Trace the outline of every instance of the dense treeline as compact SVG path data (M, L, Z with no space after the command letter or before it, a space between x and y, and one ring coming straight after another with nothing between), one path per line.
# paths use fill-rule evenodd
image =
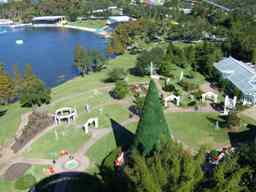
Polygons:
M37 78L35 74L33 74L31 65L26 65L25 71L23 76L20 74L16 65L14 65L13 70L13 77L8 74L4 69L4 65L0 65L0 105L5 105L9 103L13 102L19 99L21 106L26 107L31 107L35 105L41 105L45 103L49 103L51 98L50 95L50 89L46 88L44 84L41 80Z
M65 15L70 17L70 19L74 19L78 16L86 16L91 15L93 10L100 9L105 9L110 6L123 4L122 0L83 0L35 0L37 1L29 0L24 0L20 1L12 1L6 4L0 5L0 18L8 18L13 19L19 21L27 22L31 21L31 17L35 16L52 15ZM97 13L100 14L107 15L111 13L106 10L104 13Z
M128 48L139 48L138 42L143 41L146 43L150 42L171 41L193 42L208 41L212 42L222 49L225 57L230 55L242 61L256 63L256 22L253 16L249 13L244 13L247 9L247 7L237 8L232 11L227 13L221 10L203 3L196 3L191 14L186 15L180 11L173 9L166 9L166 5L162 7L153 7L149 8L142 5L134 6L132 11L128 12L130 14L136 16L137 20L129 23L119 25L113 34L112 43L111 41L109 51L121 54ZM175 7L175 4L171 4L170 7Z

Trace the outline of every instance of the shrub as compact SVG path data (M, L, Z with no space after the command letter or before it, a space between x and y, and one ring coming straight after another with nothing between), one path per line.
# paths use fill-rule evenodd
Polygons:
M185 91L190 91L194 90L198 88L198 85L189 80L181 80L183 81L179 82L179 85L184 88Z
M135 106L136 114L141 115L144 104L145 98L145 96L137 95L136 97L135 95L133 102Z
M167 84L169 85L165 85L163 89L163 90L168 92L172 92L176 90L175 86L172 84Z
M197 90L193 93L193 94L197 100L200 100L202 96L203 92L199 89Z
M161 64L159 71L160 74L171 78L174 78L174 74L177 67L176 68L175 64L169 62L165 62Z
M19 190L25 190L31 188L36 182L36 178L32 175L27 175L23 176L17 179L17 181L15 183L15 188Z
M151 61L153 63L155 68L159 68L161 65L163 61L164 57L164 51L160 48L155 47L157 48L153 48L149 51L144 50L146 51L141 52L137 58L136 67L135 66L137 74L142 76L151 74L150 73L150 65Z
M107 81L111 82L115 82L120 80L124 80L127 76L128 75L127 71L122 68L115 68L111 70L108 74L108 76Z
M115 87L113 91L114 97L118 99L122 99L126 97L126 96L129 92L128 82L127 84L127 82L122 80L123 81L117 81L115 85Z

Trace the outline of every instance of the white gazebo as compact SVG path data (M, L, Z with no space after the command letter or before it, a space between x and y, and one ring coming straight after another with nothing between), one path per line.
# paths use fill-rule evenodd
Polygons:
M54 120L56 125L60 124L63 121L67 121L68 124L75 120L78 115L77 114L77 110L75 108L67 107L63 107L65 108L61 108L57 110L56 111L54 115Z

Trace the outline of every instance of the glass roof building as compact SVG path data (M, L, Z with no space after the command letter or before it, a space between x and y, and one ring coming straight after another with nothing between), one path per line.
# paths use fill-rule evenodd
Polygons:
M242 100L244 104L256 104L256 69L254 65L250 63L245 63L238 60L232 57L227 57L229 58L224 58L217 63L214 64L215 68L223 75L223 78L228 80L241 91L242 95Z

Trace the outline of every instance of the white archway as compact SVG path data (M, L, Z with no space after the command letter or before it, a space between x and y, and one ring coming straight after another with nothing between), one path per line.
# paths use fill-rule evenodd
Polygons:
M89 127L90 129L91 125L94 125L94 128L98 128L99 127L98 118L97 117L95 118L91 118L87 120L87 121L83 126L83 128L85 132L85 134L88 134L89 132Z
M165 98L164 99L164 106L167 107L168 107L168 102L170 102L175 101L177 106L181 105L180 104L181 97L179 96L173 95L171 95Z
M218 95L214 93L209 91L210 92L207 92L203 94L202 95L202 101L203 103L207 100L206 99L213 101L215 103L219 102L218 101Z

